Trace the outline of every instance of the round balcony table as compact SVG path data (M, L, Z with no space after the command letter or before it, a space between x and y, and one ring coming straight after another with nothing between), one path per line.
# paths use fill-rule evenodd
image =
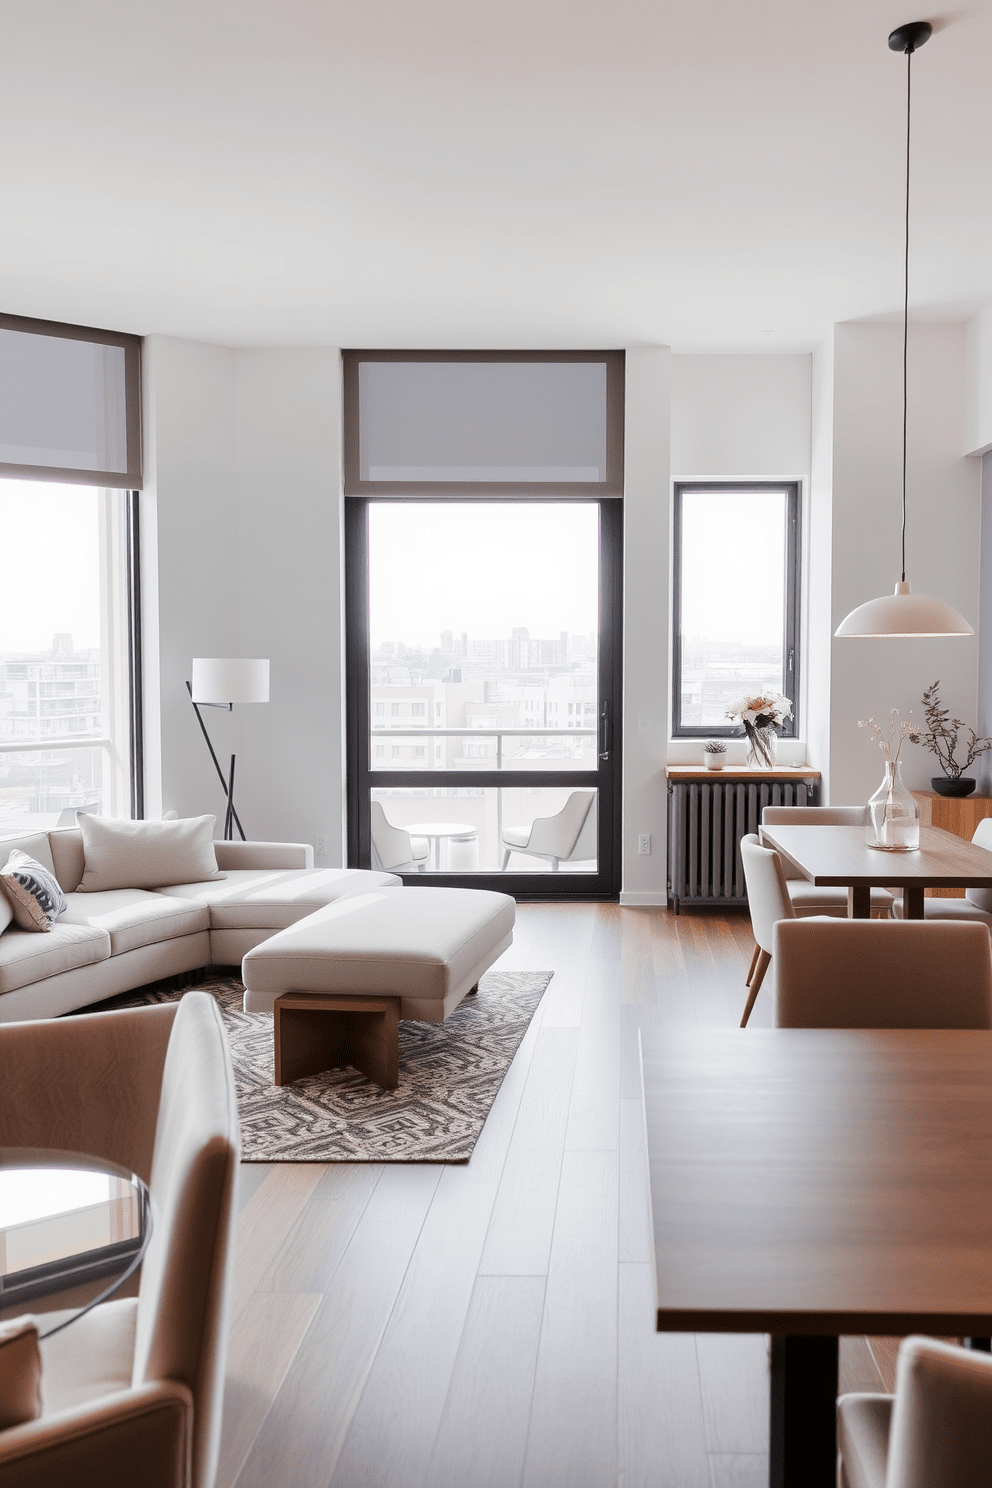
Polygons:
M147 1187L138 1176L108 1161L82 1153L44 1149L0 1148L0 1319L16 1316L27 1310L38 1314L41 1338L50 1336L114 1294L139 1267L152 1233L152 1205Z
M454 822L420 822L412 824L404 824L404 829L412 837L426 837L431 839L431 863L434 870L440 871L440 844L442 839L469 840L477 838L477 828L471 824Z

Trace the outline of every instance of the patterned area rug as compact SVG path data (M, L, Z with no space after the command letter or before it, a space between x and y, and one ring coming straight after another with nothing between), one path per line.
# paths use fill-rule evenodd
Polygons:
M272 1016L242 1011L243 984L234 977L208 980L197 989L211 993L219 1004L231 1047L240 1114L243 1162L466 1162L470 1157L494 1099L551 977L551 972L489 972L481 980L478 993L467 997L444 1024L404 1021L399 1024L399 1088L386 1092L352 1069L330 1070L278 1088L272 1084ZM184 993L165 984L123 995L95 1006L92 1011L178 1000Z

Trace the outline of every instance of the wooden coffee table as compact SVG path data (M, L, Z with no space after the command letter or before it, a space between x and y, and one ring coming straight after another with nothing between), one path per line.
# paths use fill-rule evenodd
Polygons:
M283 1086L303 1076L345 1066L354 1067L384 1089L392 1090L398 1087L398 1026L401 998L389 996L369 997L314 993L287 993L277 998L273 1004L274 1084Z

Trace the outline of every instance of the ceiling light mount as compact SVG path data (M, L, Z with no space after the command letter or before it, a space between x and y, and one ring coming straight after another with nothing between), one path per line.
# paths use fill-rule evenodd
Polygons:
M840 638L872 638L962 636L974 633L967 621L949 605L925 595L914 595L906 577L907 448L908 436L908 334L910 235L910 189L911 61L913 53L931 37L932 25L925 21L915 21L897 28L888 37L889 49L907 56L906 95L906 139L902 386L903 400L901 508L901 575L893 594L868 601L849 613L834 632Z
M930 39L933 29L931 23L924 21L918 21L904 24L891 32L888 38L888 45L891 50L905 54L911 54L917 50Z

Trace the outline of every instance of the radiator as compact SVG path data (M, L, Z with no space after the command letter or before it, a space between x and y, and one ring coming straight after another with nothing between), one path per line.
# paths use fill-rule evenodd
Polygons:
M677 914L682 903L721 906L745 906L747 901L739 842L743 835L758 832L764 806L812 804L815 786L804 781L758 783L705 781L701 782L669 782L668 898Z

